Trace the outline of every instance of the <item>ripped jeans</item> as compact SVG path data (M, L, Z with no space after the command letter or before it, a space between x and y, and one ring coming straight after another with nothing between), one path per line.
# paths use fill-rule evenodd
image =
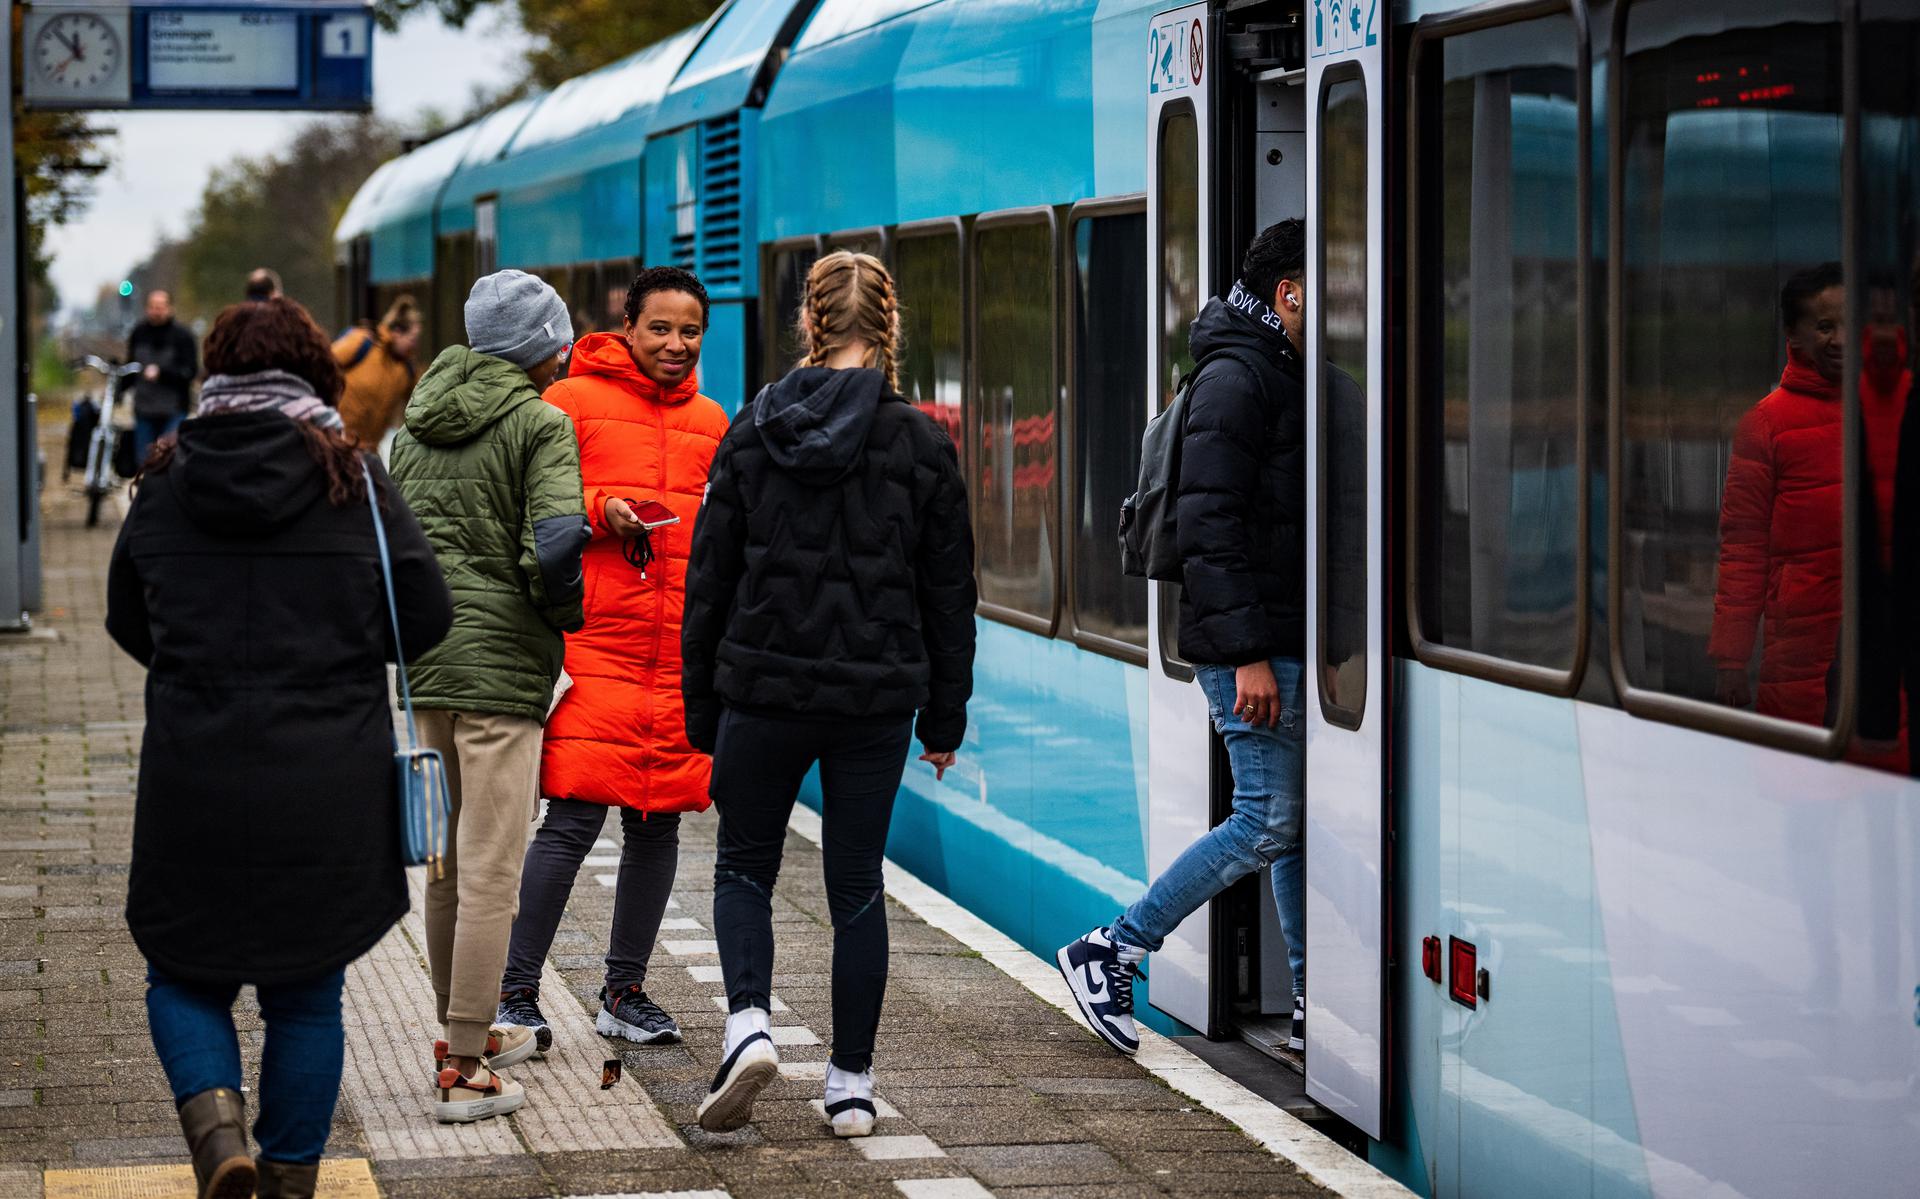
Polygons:
M774 953L771 901L782 858L789 816L806 773L817 761L824 800L822 845L827 904L834 931L831 990L833 1065L855 1074L870 1068L887 978L888 948L882 868L893 803L905 769L913 718L804 720L729 709L723 710L715 745L711 791L719 817L713 906L716 937L731 1011L770 1007Z
M1207 699L1210 716L1225 742L1234 783L1233 814L1195 841L1110 928L1115 939L1153 952L1184 919L1240 878L1269 865L1279 921L1287 943L1295 996L1305 995L1306 974L1304 888L1304 668L1300 658L1273 658L1270 663L1278 684L1283 714L1274 727L1253 727L1232 712L1237 692L1235 667L1197 664L1195 674Z

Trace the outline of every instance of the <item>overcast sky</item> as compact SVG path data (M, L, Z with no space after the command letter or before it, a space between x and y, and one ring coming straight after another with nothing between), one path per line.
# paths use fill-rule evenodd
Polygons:
M115 168L99 179L94 199L83 219L51 232L52 277L66 308L89 306L100 284L116 282L149 254L160 235L182 233L212 169L240 155L257 156L278 149L312 116L305 113L101 113L102 120L121 131L107 148ZM492 84L514 75L527 40L510 19L503 20L488 10L460 30L448 29L433 15L415 15L396 34L375 34L375 106L381 115L409 126L425 107L452 113L464 108L474 84Z

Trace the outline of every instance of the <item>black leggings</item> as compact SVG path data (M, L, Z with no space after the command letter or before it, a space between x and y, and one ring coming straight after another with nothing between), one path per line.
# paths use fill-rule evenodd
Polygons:
M546 816L527 851L521 884L519 910L513 925L502 990L539 989L542 968L581 865L604 827L609 806L572 799L549 799ZM620 810L623 837L606 967L606 984L611 992L644 982L648 964L677 872L679 814L645 814L623 806Z
M791 719L724 710L718 729L711 791L720 816L714 897L716 933L731 1011L769 1007L774 956L771 898L781 862L789 816L804 776L817 760L824 794L823 864L834 937L832 968L833 1065L856 1074L870 1068L887 976L888 941L883 894L882 867L892 808L905 766L912 728L911 717L826 722Z

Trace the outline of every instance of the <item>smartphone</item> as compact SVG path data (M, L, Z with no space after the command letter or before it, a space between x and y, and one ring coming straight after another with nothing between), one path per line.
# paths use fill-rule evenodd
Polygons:
M680 519L670 508L660 501L651 499L642 501L629 500L628 504L643 527L649 530L678 523Z

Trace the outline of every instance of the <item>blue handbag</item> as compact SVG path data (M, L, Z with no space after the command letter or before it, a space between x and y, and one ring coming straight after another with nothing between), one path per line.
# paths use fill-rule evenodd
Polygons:
M373 519L393 634L399 686L406 719L408 747L400 747L396 736L393 759L397 781L402 863L408 866L427 865L436 879L443 878L450 816L450 802L443 758L438 750L420 747L411 700L386 536L370 471L363 461L362 468Z

